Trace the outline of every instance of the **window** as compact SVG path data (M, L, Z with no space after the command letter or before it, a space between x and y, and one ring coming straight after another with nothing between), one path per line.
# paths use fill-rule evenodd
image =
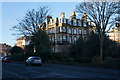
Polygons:
M68 20L68 24L72 25L71 24L71 20Z
M63 41L66 41L66 36L64 34L63 39Z
M62 28L64 33L65 31L66 33L66 27L63 26Z
M77 34L77 30L75 28L74 30L74 34Z
M59 40L62 41L62 36L59 36Z
M54 37L53 35L52 40L54 43Z
M78 40L77 39L77 37L74 37L74 41Z
M66 19L64 17L63 22L64 23L66 23Z
M61 23L61 19L59 19L59 23Z
M84 34L86 34L86 30L84 30Z
M69 42L72 43L72 37L69 37Z
M81 22L79 20L78 22L78 26L81 26Z
M68 24L68 19L66 19L66 24Z
M79 30L79 34L82 34L82 30L80 28Z
M74 44L76 42L77 38L78 37L74 37Z
M66 27L64 26L62 27L60 27L60 32L66 32Z
M87 27L86 26L86 23L84 21L83 26Z
M58 27L60 28L60 32L62 32L62 27Z
M50 21L51 26L53 23L51 22L53 22L51 18Z
M77 24L75 19L73 22L74 26L78 25Z
M68 30L69 35L70 34L72 33L71 28L68 29Z

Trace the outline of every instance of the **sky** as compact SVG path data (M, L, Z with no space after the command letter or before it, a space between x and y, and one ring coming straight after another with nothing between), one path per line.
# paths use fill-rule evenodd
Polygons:
M23 19L23 16L24 18L26 12L29 10L34 9L38 9L40 5L41 6L48 5L51 9L52 13L50 14L54 17L52 18L59 17L61 12L65 12L65 17L68 18L69 18L69 17L71 13L71 12L75 10L75 6L80 3L78 2L4 2L0 3L0 5L3 5L1 6L0 7L0 11L2 11L2 20L0 18L0 24L2 24L2 27L0 29L0 43L4 43L8 44L12 46L14 46L16 42L16 39L20 37L21 36L13 35L12 34L16 32L14 31L9 29L12 29L12 26L17 25L18 22L17 19ZM2 10L1 9L2 7Z
M14 1L16 0L1 0L0 5L0 43L5 43L9 45L14 46L16 42L16 38L17 40L20 36L15 35L11 35L15 33L15 31L13 30L9 30L12 29L12 26L17 25L18 22L17 19L24 19L22 18L26 15L25 14L28 10L37 9L41 6L46 6L46 5L50 7L52 12L51 15L54 17L52 18L59 17L61 12L64 12L65 13L65 17L68 18L70 17L71 12L75 10L75 6L81 2L84 1L98 1L96 0L73 0L75 1L71 0L17 0L17 2ZM109 1L111 0L107 0ZM61 1L63 2L60 2Z

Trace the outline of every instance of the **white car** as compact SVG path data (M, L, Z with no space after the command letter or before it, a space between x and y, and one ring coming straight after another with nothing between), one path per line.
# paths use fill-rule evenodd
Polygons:
M31 65L36 64L41 65L42 63L42 59L40 57L36 56L33 56L29 57L26 61L26 65Z

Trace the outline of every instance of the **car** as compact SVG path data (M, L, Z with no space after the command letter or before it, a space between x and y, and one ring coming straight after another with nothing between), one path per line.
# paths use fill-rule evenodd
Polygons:
M2 62L11 62L12 61L10 57L6 56L4 57L2 57Z
M26 65L41 65L42 63L42 59L40 57L36 56L33 56L29 57L26 61Z

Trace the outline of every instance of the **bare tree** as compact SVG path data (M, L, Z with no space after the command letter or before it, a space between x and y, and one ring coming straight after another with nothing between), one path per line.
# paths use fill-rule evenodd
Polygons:
M102 63L103 57L103 40L104 36L113 25L115 22L115 17L117 17L115 14L115 13L117 9L118 8L114 6L119 5L118 2L109 2L103 1L105 2L83 2L77 5L76 6L76 12L80 13L79 14L83 13L81 14L86 13L87 15L87 19L90 20L90 21L95 23L96 29L98 33L100 40L100 59Z
M38 10L32 9L33 10L28 10L24 18L20 20L18 20L19 23L15 26L12 27L12 30L16 30L17 31L17 35L22 35L27 36L34 35L37 31L38 33L38 29L40 29L40 28L45 26L45 24L46 16L50 14L50 8L47 6L41 6Z

